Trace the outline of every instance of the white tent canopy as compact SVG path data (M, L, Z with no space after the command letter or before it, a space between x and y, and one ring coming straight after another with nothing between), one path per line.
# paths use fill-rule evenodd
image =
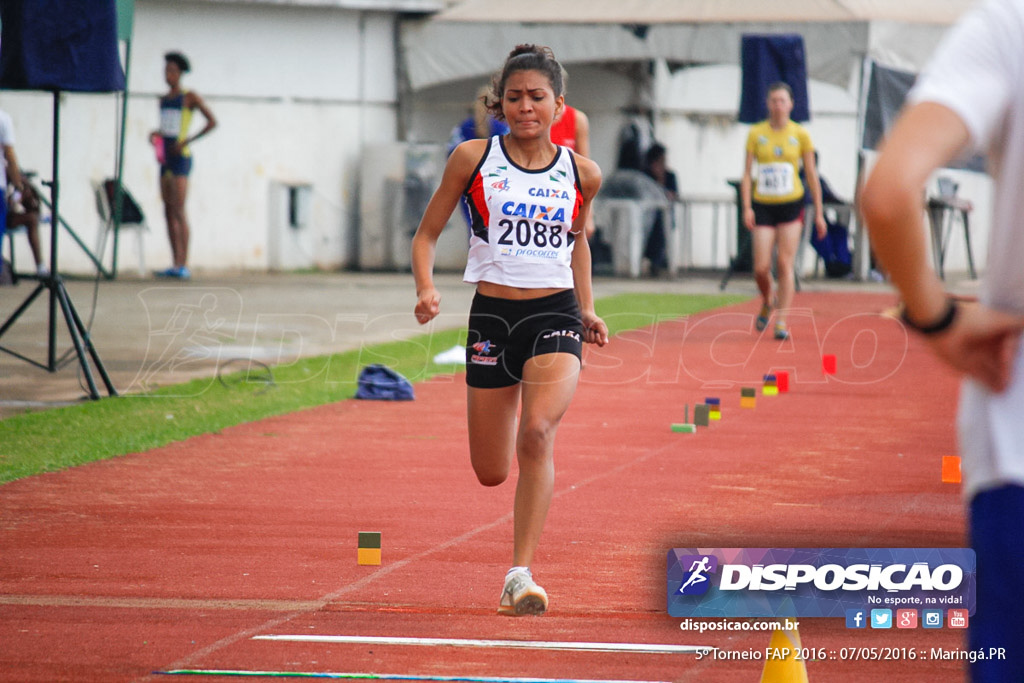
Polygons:
M978 0L693 0L522 0L512 3L496 3L492 0L459 0L431 18L407 19L401 23L400 58L410 99L419 102L418 112L446 121L437 101L472 97L473 88L495 71L516 43L549 45L571 74L570 95L590 116L592 149L608 157L617 145L617 133L632 111L648 112L658 137L688 160L686 193L704 193L740 173L732 164L742 143L738 124L720 117L704 120L705 111L692 105L683 110L678 103L725 93L720 82L687 79L679 68L706 65L731 66L733 75L739 71L742 36L750 34L798 34L803 37L808 75L812 80L841 87L859 107L865 106L864 65L871 62L916 73L923 68L950 25ZM831 110L815 120L816 138L829 159L830 176L842 196L852 196L863 155L859 154L861 115ZM980 188L965 182L974 201L981 225L987 212ZM864 278L867 260L861 257L857 273ZM607 168L612 159L599 159ZM857 253L868 254L863 243ZM718 238L704 235L710 243Z
M479 22L521 22L648 24L746 22L829 22L881 20L944 24L952 23L974 1L964 0L789 0L785 2L738 0L560 0L556 4L546 0L520 0L508 3L496 3L491 0L461 0L440 14L437 18L444 21Z
M513 3L495 3L491 0L464 0L428 20L403 22L402 45L410 87L414 91L444 83L492 73L516 42L532 42L551 46L563 64L661 59L682 64L739 63L740 35L756 33L801 33L804 37L810 77L845 87L865 55L890 66L915 71L920 69L951 22L973 4L973 0L792 0L782 3L753 0L562 0L556 4L545 0L523 0Z

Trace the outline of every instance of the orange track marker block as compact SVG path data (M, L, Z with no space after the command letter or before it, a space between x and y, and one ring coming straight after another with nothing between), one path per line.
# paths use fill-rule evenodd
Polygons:
M943 483L960 483L962 479L961 472L961 458L957 456L942 456L942 462L941 479Z

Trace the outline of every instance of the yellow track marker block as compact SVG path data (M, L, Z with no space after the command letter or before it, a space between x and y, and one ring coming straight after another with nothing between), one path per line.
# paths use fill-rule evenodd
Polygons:
M381 549L359 548L357 552L357 561L358 565L381 565Z

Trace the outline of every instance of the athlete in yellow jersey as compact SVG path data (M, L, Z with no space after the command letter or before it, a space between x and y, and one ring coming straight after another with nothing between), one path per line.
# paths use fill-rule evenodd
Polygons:
M790 119L793 103L791 87L784 83L774 83L769 89L767 101L769 116L767 120L752 126L747 139L745 168L741 183L741 194L744 224L752 233L754 275L763 301L757 320L758 332L767 327L772 310L772 282L771 267L773 251L777 246L778 309L776 313L774 335L776 339L786 339L790 335L785 320L785 313L791 304L795 287L794 262L802 231L804 203L804 190L799 174L802 163L814 203L816 231L822 239L828 233L823 212L822 194L814 159L814 148L807 130Z

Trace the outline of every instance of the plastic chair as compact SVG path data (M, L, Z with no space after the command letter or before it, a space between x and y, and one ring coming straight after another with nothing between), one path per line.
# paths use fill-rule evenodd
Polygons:
M939 177L937 181L938 195L928 198L927 207L932 239L933 255L936 270L940 277L944 279L944 263L954 226L958 218L963 228L969 276L973 279L977 277L972 250L969 217L973 207L971 202L958 196L959 185L950 177Z
M145 257L143 234L149 230L145 217L135 199L122 184L121 189L121 201L120 230L128 229L135 232L138 252L138 270L141 277L146 274ZM102 259L109 234L113 231L115 222L112 209L116 190L116 181L109 178L94 184L94 191L100 222L97 240L96 254Z

